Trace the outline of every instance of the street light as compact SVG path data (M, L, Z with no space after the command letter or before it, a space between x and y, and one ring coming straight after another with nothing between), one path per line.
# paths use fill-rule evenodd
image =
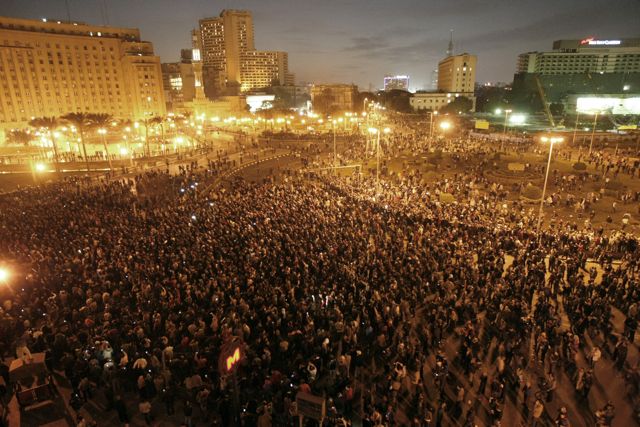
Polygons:
M572 148L575 144L575 141L577 132L577 128L579 123L580 111L576 109L576 114L577 112L576 118L572 140L572 144L571 142Z
M589 157L591 156L593 143L594 139L594 136L596 129L598 115L602 113L598 111L594 113L594 120L593 127L592 131L590 144L589 151Z
M501 147L501 152L504 152L504 139L506 139L506 130L507 126L508 116L512 111L513 110L507 109L503 112L505 112L505 117L503 127L503 137ZM501 111L499 108L496 112Z
M439 126L443 132L445 132L451 128L452 126L450 122L448 121L443 121L441 122L440 122Z
M99 128L101 129L98 129L98 132L101 136L104 148L105 148L105 154L107 158L110 170L113 170L112 162L110 157L109 155L108 148L106 142L105 136L107 132L107 130L103 128Z
M0 267L0 283L3 283L9 280L10 274L9 270L3 267Z
M540 232L542 220L542 216L544 203L549 172L553 146L556 143L562 142L565 139L561 137L548 137L544 136L540 138L541 142L549 142L549 155L546 170L539 211L537 229L538 237L538 241L540 240L541 236Z
M336 164L337 160L336 147L336 120L334 119L332 120L333 140L333 161L334 175L338 174L337 173Z
M380 136L381 132L378 128L371 127L367 130L373 135L376 135L376 195L380 194L379 193L379 174L380 152ZM390 128L387 127L382 130L386 135L391 132Z
M431 140L433 137L433 128L434 120L433 116L438 114L438 111L431 111L430 114L430 128L429 139L430 137L429 146L429 151L430 149Z

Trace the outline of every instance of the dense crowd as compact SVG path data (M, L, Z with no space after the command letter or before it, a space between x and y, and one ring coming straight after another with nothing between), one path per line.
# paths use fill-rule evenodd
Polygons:
M27 358L31 352L45 352L49 368L63 372L73 386L75 408L101 395L125 425L134 415L125 403L134 395L145 421L178 415L185 425L199 423L231 425L240 415L234 411L234 381L217 367L222 345L238 338L244 343L237 379L241 421L246 426L292 425L297 424L295 395L300 390L327 398L327 425L345 425L357 418L366 426L499 425L507 401L515 402L528 425L568 425L574 419L589 425L610 425L615 416L614 404L594 406L589 397L601 357L613 360L632 402L638 403L639 366L635 341L638 319L640 258L636 240L579 231L567 225L535 235L535 216L522 207L495 209L504 192L473 171L424 186L415 175L387 181L377 188L373 180L348 181L311 175L290 177L281 183L256 185L238 181L225 191L203 191L223 166L211 163L205 172L193 167L176 176L155 172L127 180L90 185L67 183L28 190L0 197L0 253L15 272L7 288L0 317L0 355ZM558 382L574 383L576 397L567 403L555 395ZM454 193L459 203L442 203L438 193ZM614 310L624 318L622 330L613 327ZM587 261L595 257L601 265L600 275ZM613 265L612 252L621 254L622 265Z

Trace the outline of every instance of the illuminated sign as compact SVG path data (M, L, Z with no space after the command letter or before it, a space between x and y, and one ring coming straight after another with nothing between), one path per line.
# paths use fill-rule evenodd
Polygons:
M585 45L585 44L593 46L594 45L598 46L599 45L619 45L621 44L621 40L596 40L592 38L589 38L581 40L580 44Z
M247 95L246 98L246 102L250 107L250 112L255 112L261 110L270 109L273 107L273 103L275 99L275 95Z
M200 61L201 59L200 50L198 49L192 49L192 60L195 61Z
M227 371L231 371L240 360L240 349L236 348L232 355L226 358L226 365Z
M640 97L630 97L626 98L618 97L598 97L593 96L589 97L577 97L576 110L582 113L604 113L614 115L635 115L640 114Z
M488 130L489 128L489 122L486 120L475 120L475 128L478 129L483 129Z

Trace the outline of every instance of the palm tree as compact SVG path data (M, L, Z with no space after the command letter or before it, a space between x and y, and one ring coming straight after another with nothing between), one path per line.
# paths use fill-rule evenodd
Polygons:
M59 119L55 117L41 117L33 119L29 122L29 125L37 129L40 129L46 131L52 144L54 152L54 158L56 173L60 174L59 157L56 142L54 136L54 130L59 127L61 123Z
M150 122L154 125L160 125L161 129L161 138L164 143L164 123L166 119L164 116L155 116L150 119Z
M114 120L112 115L105 113L97 113L95 114L89 114L90 126L93 128L98 128L98 132L101 134L102 140L109 166L109 170L113 170L112 161L109 154L108 147L105 136L106 130L105 128L111 124Z
M9 140L14 143L22 145L28 147L30 143L34 138L32 134L28 131L24 130L12 130L9 134Z
M85 142L84 139L84 131L90 127L91 123L90 118L90 114L81 112L74 113L69 113L61 117L70 124L76 127L79 134L80 140L83 150L86 165L87 173L90 169L89 160L87 155Z

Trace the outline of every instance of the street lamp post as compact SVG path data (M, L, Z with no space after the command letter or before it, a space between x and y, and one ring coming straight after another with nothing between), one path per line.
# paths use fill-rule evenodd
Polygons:
M501 152L504 152L504 140L506 139L507 135L506 133L508 116L512 111L513 110L507 109L505 111L505 117L503 127L503 135L501 147Z
M107 130L103 128L98 129L98 131L101 136L101 137L105 150L105 154L107 158L110 170L113 170L112 162L109 154L105 136L107 132Z
M593 143L594 141L594 137L596 129L597 121L598 116L600 112L595 112L594 119L593 127L591 137L589 149L589 157L591 156Z
M430 114L430 125L429 140L428 149L430 152L431 145L431 141L433 137L434 114L436 115L439 113L436 111L431 111Z
M554 143L559 143L563 141L563 137L542 137L541 140L543 142L549 142L549 154L548 161L546 169L545 177L539 210L537 229L538 237L538 241L540 241L541 235L540 233L542 221L543 208L545 199L547 185L550 166L552 155L552 149Z
M336 119L332 120L333 140L333 161L334 175L338 174L337 173L337 168L336 170L337 164L337 163L336 142Z
M376 135L376 197L379 193L379 186L380 152L380 136L381 132L379 128L368 128L370 134ZM390 128L384 128L383 132L386 134L390 133Z

